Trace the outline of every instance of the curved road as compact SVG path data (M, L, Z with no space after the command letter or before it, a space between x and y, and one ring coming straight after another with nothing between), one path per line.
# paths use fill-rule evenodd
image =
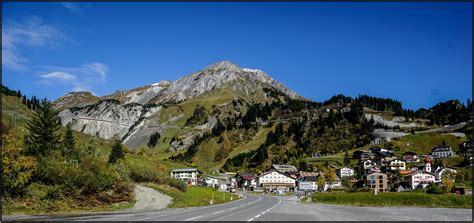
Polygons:
M92 221L338 221L345 220L368 221L374 220L405 221L472 221L472 209L430 208L400 207L365 207L303 203L296 202L296 196L281 196L253 195L247 194L244 198L232 202L210 206L190 208L168 209L153 211L135 211L100 213L93 213L73 215L45 215L43 216L5 217L4 220L50 220L71 221L75 220Z

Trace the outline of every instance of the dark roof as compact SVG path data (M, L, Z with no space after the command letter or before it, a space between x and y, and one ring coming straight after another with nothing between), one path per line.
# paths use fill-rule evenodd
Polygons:
M307 176L303 177L301 181L305 181L314 182L316 181L318 177L316 176Z
M402 154L403 156L408 155L417 155L417 153L409 151L407 152L406 152Z
M449 146L436 146L438 147L434 147L432 148L432 152L439 152L450 151L451 149L451 147Z

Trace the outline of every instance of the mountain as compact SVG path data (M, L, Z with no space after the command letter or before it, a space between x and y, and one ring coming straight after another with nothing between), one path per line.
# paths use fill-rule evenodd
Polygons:
M61 111L59 116L63 125L71 124L73 129L88 134L107 139L117 136L123 140L124 144L132 148L142 147L146 145L150 136L157 132L162 135L166 136L167 132L182 133L183 143L179 145L172 145L172 150L186 149L196 136L209 130L214 126L218 119L222 120L228 117L243 114L248 107L242 103L266 103L271 94L277 93L290 99L308 101L281 83L273 79L263 71L255 69L242 68L228 61L223 61L208 66L201 70L188 75L175 81L168 81L164 80L154 84L148 85L125 91L117 91L110 95L99 97L95 96L88 92L71 92L54 101L55 108ZM189 118L193 118L194 111L198 107L202 107L208 111L214 111L227 112L223 115L212 114L202 123L198 126L185 126ZM234 100L241 100L239 106L231 105Z

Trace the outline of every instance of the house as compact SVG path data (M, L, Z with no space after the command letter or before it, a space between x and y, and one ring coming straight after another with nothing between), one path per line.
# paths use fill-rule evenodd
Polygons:
M435 183L436 181L436 177L434 173L426 171L418 171L408 175L409 179L409 182L412 189L420 188L424 188L430 184L431 183Z
M373 147L369 149L369 153L370 152L375 154L376 153L386 153L390 155L393 154L392 150L387 149L379 147Z
M470 156L474 156L474 140L469 140L471 141L462 142L464 143L459 144L459 153L464 154L466 154Z
M300 171L298 177L298 178L302 178L308 176L317 176L320 174L316 172L310 172Z
M295 186L296 180L288 175L282 172L278 171L274 169L271 169L271 170L260 175L256 178L256 183L258 187L262 187L268 190L280 189L287 190L287 191L293 189Z
M311 184L312 191L314 191L318 190L317 179L319 177L315 176L304 176L306 177L299 178L298 183L303 182L310 182Z
M340 178L353 176L354 174L354 170L350 168L346 167L338 169L336 171L337 176L341 177Z
M207 176L204 180L203 184L208 187L216 187L217 184L218 186L219 181L216 177L212 176Z
M408 151L410 152L406 152L402 154L402 159L407 162L418 162L420 161L418 156L417 153L412 152Z
M237 173L235 177L237 184L238 187L252 190L254 188L257 186L256 178L255 174L251 173Z
M450 146L438 146L433 148L430 154L434 159L441 158L449 157L453 156L453 152Z
M342 181L340 177L336 176L336 177L335 181L330 182L328 181L325 182L324 191L329 190L327 189L341 188L342 186ZM322 175L321 177L323 177Z
M272 165L271 169L284 173L288 173L290 172L294 173L296 172L297 174L298 170L295 166L291 165L279 165L273 164L275 165Z
M390 170L400 171L401 170L406 170L406 163L404 161L397 159L393 160L392 160L389 165L390 166Z
M441 182L443 175L448 172L454 174L458 173L457 172L456 170L451 168L445 167L436 167L438 168L434 171L435 177L435 181L437 182Z
M366 160L363 162L363 166L364 170L366 170L372 168L372 167L378 165L372 160Z
M188 185L196 186L198 181L198 178L199 174L202 174L202 172L195 168L183 168L179 169L175 169L171 171L171 177L185 182L189 184Z
M352 153L354 154L352 156L354 159L358 159L363 161L371 158L373 155L372 153L366 152L359 150L358 150Z
M377 165L375 165L366 170L368 174L369 173L376 172L381 172L381 170L379 166Z
M375 172L368 174L365 177L366 185L370 188L379 192L384 192L388 191L387 179L387 175L383 173Z

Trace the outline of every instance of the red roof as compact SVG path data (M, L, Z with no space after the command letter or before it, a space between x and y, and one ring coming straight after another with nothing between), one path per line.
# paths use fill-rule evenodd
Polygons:
M241 177L245 180L251 180L255 178L255 176L249 175L244 175Z

